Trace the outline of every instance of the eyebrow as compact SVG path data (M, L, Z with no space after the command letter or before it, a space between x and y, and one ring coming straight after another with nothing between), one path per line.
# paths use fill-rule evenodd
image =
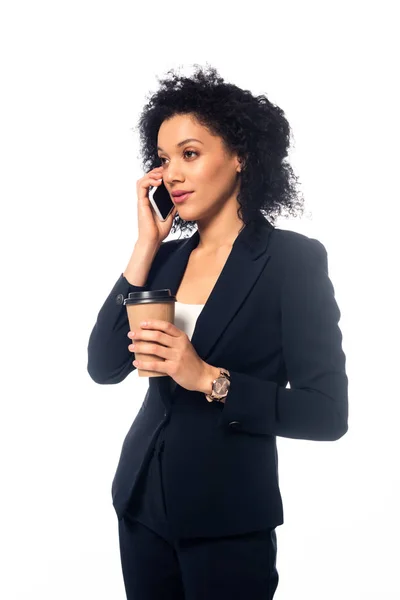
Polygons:
M188 138L182 141L177 144L176 143L176 147L179 147L185 144L190 141L196 141L203 144L204 143L195 138ZM163 151L161 147L157 146L157 150L159 150Z

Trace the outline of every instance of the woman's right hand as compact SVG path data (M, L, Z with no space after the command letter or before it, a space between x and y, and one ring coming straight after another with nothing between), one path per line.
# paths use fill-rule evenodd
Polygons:
M150 186L159 186L162 182L162 167L156 167L147 173L141 178L137 182L138 210L138 241L148 244L160 245L163 240L167 237L170 231L174 217L177 211L175 206L165 221L159 220L149 200L149 190Z

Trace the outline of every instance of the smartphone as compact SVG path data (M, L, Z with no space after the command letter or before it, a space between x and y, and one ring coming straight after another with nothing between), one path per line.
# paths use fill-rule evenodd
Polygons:
M160 221L165 221L175 206L165 185L163 181L160 185L149 188L149 200L152 206Z

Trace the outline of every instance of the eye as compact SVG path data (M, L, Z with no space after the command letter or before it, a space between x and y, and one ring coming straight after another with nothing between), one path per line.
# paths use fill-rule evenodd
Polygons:
M186 153L195 154L197 157L198 155L198 153L196 151L186 150L183 153L183 155L188 154ZM165 163L162 161L167 160L163 157L159 157L160 160L162 165Z
M195 154L197 157L198 153L195 151L187 150L183 153L185 154L188 153Z

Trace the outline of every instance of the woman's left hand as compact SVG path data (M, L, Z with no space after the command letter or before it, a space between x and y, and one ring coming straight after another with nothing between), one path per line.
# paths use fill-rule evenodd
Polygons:
M150 319L147 325L140 324L140 331L136 331L134 335L129 331L128 336L135 343L128 346L129 350L135 352L155 355L164 358L164 361L149 360L133 361L134 365L139 368L164 373L172 378L182 387L191 391L197 391L201 390L210 365L201 359L196 352L186 333L181 330L173 324L167 321Z

